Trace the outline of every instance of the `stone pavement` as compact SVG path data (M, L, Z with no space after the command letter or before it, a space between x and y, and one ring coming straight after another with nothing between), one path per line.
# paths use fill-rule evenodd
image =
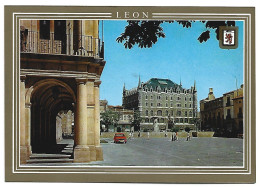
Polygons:
M235 138L193 138L187 142L185 138L181 138L177 141L172 142L169 138L154 138L150 139L144 138L135 138L130 140L125 144L114 144L112 139L105 139L109 142L100 144L102 145L104 156L104 161L96 161L88 163L65 163L60 165L80 165L117 166L243 166L243 140Z

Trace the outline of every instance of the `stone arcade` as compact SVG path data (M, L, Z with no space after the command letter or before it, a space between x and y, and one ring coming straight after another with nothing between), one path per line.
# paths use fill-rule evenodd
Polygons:
M100 144L100 118L99 93L100 77L105 65L104 56L104 44L99 38L98 33L98 26L99 22L96 20L22 20L20 23L20 122L20 162L24 165L32 153L46 153L51 147L56 145L56 117L60 111L72 111L74 114L75 127L74 132L74 141L73 162L86 162L98 160L103 160L103 153Z

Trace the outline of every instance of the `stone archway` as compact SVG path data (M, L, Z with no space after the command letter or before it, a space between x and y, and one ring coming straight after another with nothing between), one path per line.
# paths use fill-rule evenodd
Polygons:
M25 77L21 77L20 88L21 97L20 102L20 113L21 119L20 124L21 148L20 146L21 163L25 163L31 153L51 153L56 144L56 117L60 111L71 111L75 114L74 145L74 162L87 162L97 160L103 160L103 154L100 145L99 130L99 86L100 82L95 79L78 78L73 80L77 86L73 89L64 81L53 78L45 78L35 81L30 87L29 83L26 84ZM27 77L27 82L33 81L33 78Z

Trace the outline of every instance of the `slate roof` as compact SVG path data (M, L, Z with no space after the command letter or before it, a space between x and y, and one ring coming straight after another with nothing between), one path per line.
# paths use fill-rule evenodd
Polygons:
M144 88L146 85L148 89L149 88L150 90L151 86L153 90L157 90L156 89L159 85L161 89L164 90L165 88L169 89L173 88L171 89L177 89L178 86L181 91L182 87L182 86L175 83L168 79L161 79L155 78L151 78L151 79L147 81L147 82L143 84Z

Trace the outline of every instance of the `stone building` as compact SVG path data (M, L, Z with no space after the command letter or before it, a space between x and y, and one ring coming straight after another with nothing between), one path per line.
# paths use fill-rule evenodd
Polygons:
M32 153L45 153L52 147L56 145L57 119L58 114L62 111L72 111L75 119L73 161L75 162L86 162L103 159L102 149L100 145L100 116L99 93L100 77L105 65L104 56L104 44L99 38L99 20L21 20L20 23L20 153L21 163L26 163Z
M196 84L189 89L183 88L181 83L177 84L168 79L164 79L152 78L145 83L141 83L140 76L139 79L138 87L128 90L123 86L123 107L127 109L138 110L142 119L140 126L140 131L145 129L153 131L167 130L173 127L168 126L168 121L173 121L175 125L182 129L183 129L187 126L194 128L193 122L197 115L197 95Z
M100 100L100 113L104 112L108 110L108 101L106 100Z
M118 112L119 114L119 119L117 127L118 128L117 131L126 132L128 132L133 131L133 127L131 130L132 124L132 123L134 112L133 110L126 109L121 106L116 106L108 105L108 109L112 111ZM114 130L113 126L111 129L110 127L110 130Z
M201 128L204 130L211 130L216 131L216 134L222 136L235 136L243 133L243 84L239 89L224 93L222 97L215 98L213 91L213 87L209 89L209 93L207 98L200 101Z

